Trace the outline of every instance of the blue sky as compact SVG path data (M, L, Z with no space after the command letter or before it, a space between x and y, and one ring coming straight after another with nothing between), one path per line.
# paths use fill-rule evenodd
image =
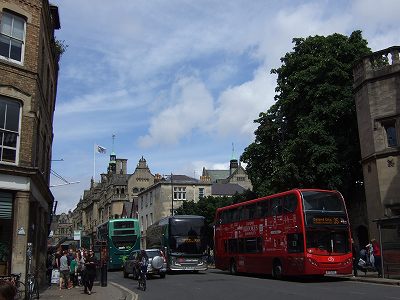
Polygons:
M133 172L141 156L145 158L153 174L183 174L198 177L203 167L211 169L224 169L228 167L234 145L237 159L254 138L254 119L273 104L276 77L269 71L281 65L280 58L293 48L292 38L339 33L348 35L355 30L362 30L372 50L377 51L400 43L400 28L397 17L400 10L400 1L393 0L315 1L232 0L228 1L188 0L177 1L95 0L52 0L59 8L61 28L56 34L57 39L64 40L68 47L61 59L54 124L53 158L52 169L70 182L80 181L81 183L50 188L58 202L58 213L74 209L85 189L89 188L94 166L93 151L95 143L107 148L107 154L96 154L96 180L99 180L99 174L106 171L112 146L112 134L116 135L114 147L117 157L128 159L128 174ZM63 183L53 175L50 184L57 185Z

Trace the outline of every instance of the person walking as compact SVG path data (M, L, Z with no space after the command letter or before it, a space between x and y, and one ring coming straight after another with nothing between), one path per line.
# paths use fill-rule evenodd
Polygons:
M78 250L77 255L78 260L77 258L78 263L77 268L77 281L79 286L83 285L84 279L83 280L84 274L85 265L85 260L82 255L80 250L79 252Z
M46 266L46 273L48 284L48 286L51 286L52 273L53 269L53 256L49 251L47 255Z
M352 247L353 263L353 276L356 277L358 276L358 265L360 257L359 253L359 249L357 245L355 243L353 239L351 239L352 243Z
M381 257L381 250L379 245L377 241L373 238L370 242L372 246L374 261L374 266L376 270L378 273L378 277L381 277L382 275L382 267L381 262L382 264Z
M70 269L68 265L67 251L65 251L64 250L63 255L60 259L60 287L59 285L60 290L62 289L63 285L64 285L66 289L69 289L69 279Z
M78 268L78 261L77 254L75 254L75 258L70 262L70 279L73 287L75 287L77 286Z
M91 295L93 286L93 283L96 276L96 257L95 259L93 250L89 250L89 254L85 261L86 275L86 279L85 292L87 292L87 294Z

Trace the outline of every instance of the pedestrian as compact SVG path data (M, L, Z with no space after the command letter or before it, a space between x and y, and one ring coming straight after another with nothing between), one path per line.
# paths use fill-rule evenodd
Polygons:
M68 262L69 267L70 265L72 260L76 259L75 258L74 252L72 248L70 248L67 256Z
M49 252L48 252L46 264L46 274L48 282L48 285L51 286L52 273L53 269L53 255Z
M86 279L85 292L90 295L92 292L93 284L96 274L96 257L95 259L93 250L89 250L89 254L85 261L86 275Z
M65 251L64 250L63 255L60 259L60 283L59 287L61 291L61 288L62 290L63 284L66 289L69 289L69 278L70 270L68 264L67 251Z
M4 280L0 280L0 300L14 300L16 296L17 292L15 287L10 281Z
M381 257L381 250L379 245L377 241L373 238L370 242L370 248L372 248L372 250L374 261L374 265L375 269L378 273L378 277L381 277L382 275L382 269L381 262L382 264Z
M75 258L70 262L70 280L72 284L73 287L75 287L77 286L78 268L78 259L77 254L75 254Z
M81 286L83 283L83 276L85 265L85 260L81 253L81 251L78 251L77 254L78 259L77 274L78 275L77 278L78 285Z
M356 277L358 276L358 265L360 257L359 256L359 249L357 245L355 243L353 239L351 239L352 243L352 247L353 263L353 276Z
M54 263L54 268L59 270L60 266L60 259L62 256L62 251L60 248L56 251Z

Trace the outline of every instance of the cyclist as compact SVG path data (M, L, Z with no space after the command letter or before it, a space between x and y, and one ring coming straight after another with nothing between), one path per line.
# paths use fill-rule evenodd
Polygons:
M139 260L139 266L138 264L139 270L138 269L139 278L138 276L139 286L141 281L143 282L143 289L147 288L146 287L146 276L148 263L149 259L145 250L141 250Z

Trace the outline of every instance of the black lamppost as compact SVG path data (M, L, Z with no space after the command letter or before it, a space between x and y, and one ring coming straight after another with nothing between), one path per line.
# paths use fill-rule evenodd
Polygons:
M173 175L171 171L171 215L174 216L174 195L173 180Z

